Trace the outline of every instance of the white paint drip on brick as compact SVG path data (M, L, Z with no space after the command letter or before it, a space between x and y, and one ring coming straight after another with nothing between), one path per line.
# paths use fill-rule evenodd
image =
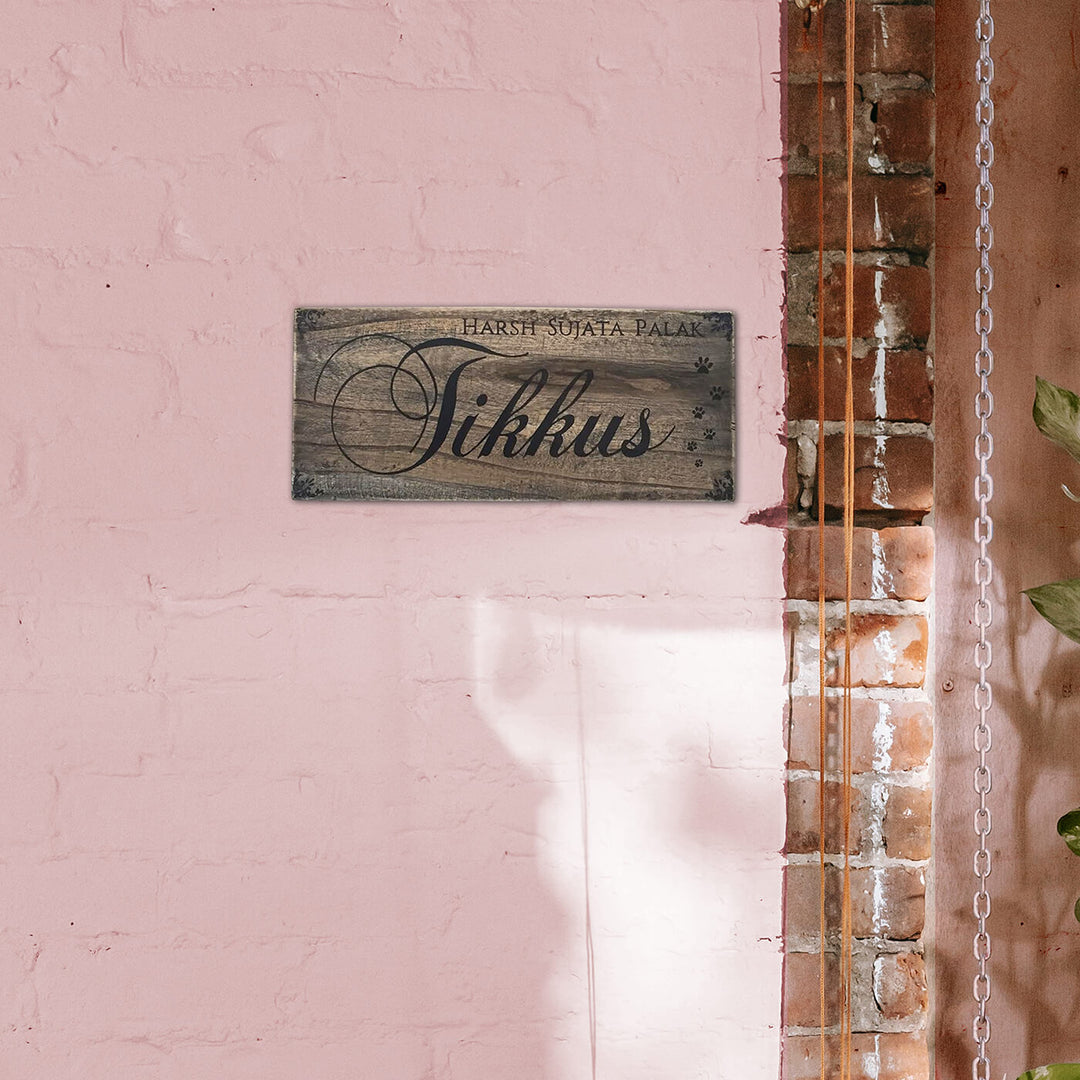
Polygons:
M863 1069L866 1076L871 1080L878 1080L880 1073L880 1035L874 1035L874 1048L872 1052L862 1055Z
M871 389L874 397L875 415L877 419L884 419L887 414L886 385L885 379L886 371L886 346L883 338L884 326L884 320L882 316L874 328L878 337L874 370L871 381Z
M882 668L882 681L887 684L894 681L898 656L896 645L892 635L887 628L883 628L878 631L873 640L873 647L881 662Z
M875 271L875 303L877 311L877 318L874 329L877 342L874 371L871 382L871 389L874 397L875 415L877 419L884 419L887 415L886 384L886 341L888 337L888 323L886 306L883 300L883 292L884 270L879 269ZM887 479L885 484L887 496Z
M883 287L885 272L883 268L876 268L875 273L874 289L875 295L875 303L878 315L875 325L875 335L879 343L884 344L888 335L888 327L886 315L886 306L883 300Z
M885 900L885 867L875 867L873 873L873 922L875 934L886 936L891 928L889 922Z
M875 778L872 782L869 794L869 799L871 811L869 821L870 843L872 848L879 849L884 846L884 821L887 804L889 800L889 789L879 778Z
M874 201L874 233L876 242L882 242L884 235L883 226L878 198L875 194ZM869 162L873 168L875 155L871 155Z
M872 600L886 600L895 590L895 584L892 572L887 565L882 540L879 532L875 529L871 535L871 546Z
M874 750L873 766L876 772L889 771L892 767L891 750L894 738L894 728L889 719L889 704L884 701L878 701L878 715L872 735Z
M875 336L877 340L877 348L874 373L871 385L873 390L876 416L880 419L886 415L887 405L885 394L885 346L888 335L888 317L887 306L883 300L884 269L877 269L875 273L874 288L877 317L875 324ZM884 468L885 437L878 434L875 438L874 473L872 488L872 499L875 506L891 509L891 494L887 477Z
M883 508L891 508L891 493L887 475L885 469L885 456L886 436L875 436L875 447L873 461L874 472L871 496L875 506Z

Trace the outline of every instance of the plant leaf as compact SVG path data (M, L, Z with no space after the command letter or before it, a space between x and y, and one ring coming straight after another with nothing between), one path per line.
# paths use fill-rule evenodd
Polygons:
M1066 1063L1043 1066L1026 1072L1020 1076L1017 1080L1080 1080L1080 1063Z
M1080 807L1062 816L1057 824L1057 830L1059 834L1065 841L1070 850L1080 857Z
M1080 899L1078 899L1074 909L1074 914L1077 921L1080 922Z
M1024 590L1024 594L1029 598L1038 613L1062 633L1074 641L1080 642L1080 577L1048 584Z
M1074 393L1036 376L1036 394L1033 406L1033 418L1038 428L1051 442L1065 450L1075 459L1080 461L1080 398Z

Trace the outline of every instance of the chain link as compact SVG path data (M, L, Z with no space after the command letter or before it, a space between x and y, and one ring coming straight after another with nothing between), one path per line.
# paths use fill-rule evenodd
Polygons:
M989 590L993 580L993 564L988 548L994 532L989 509L994 484L988 468L994 445L988 427L995 402L988 386L994 360L989 338L994 325L990 296L994 279L989 257L994 240L989 215L995 193L989 176L995 153L990 133L994 112L991 90L994 68L989 48L995 32L988 0L980 0L980 11L975 29L981 53L975 67L980 96L974 113L980 134L975 159L980 173L974 200L980 215L975 240L980 262L974 279L980 303L974 321L980 344L975 357L975 372L980 382L973 406L980 427L973 446L978 467L974 490L978 511L974 526L974 538L979 550L974 565L974 579L979 594L974 606L974 620L980 634L973 655L978 677L974 692L974 706L978 716L973 738L977 761L972 780L978 801L974 816L974 830L978 841L973 866L976 883L972 910L977 923L972 949L978 967L972 988L977 1010L972 1029L976 1050L972 1063L972 1080L990 1080L990 1063L988 1049L992 1030L986 1008L991 995L990 969L991 940L987 925L992 910L988 882L992 867L989 840L993 824L987 799L993 785L989 758L993 738L989 718L994 696L987 675L992 662L992 650L988 635L994 616Z

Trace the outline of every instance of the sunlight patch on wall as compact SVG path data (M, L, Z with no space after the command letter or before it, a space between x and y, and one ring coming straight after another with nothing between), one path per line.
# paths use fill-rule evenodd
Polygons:
M784 652L779 607L770 603L637 605L625 600L560 603L482 600L475 605L473 669L479 713L519 763L541 776L547 788L538 813L537 872L568 915L566 940L553 941L547 992L553 1018L550 1064L554 1075L573 1079L589 1075L594 1045L599 1074L631 1078L732 1076L753 1061L755 1074L775 1075L778 1060L781 981L781 894L785 812L782 731ZM512 911L492 912L493 918L514 918Z

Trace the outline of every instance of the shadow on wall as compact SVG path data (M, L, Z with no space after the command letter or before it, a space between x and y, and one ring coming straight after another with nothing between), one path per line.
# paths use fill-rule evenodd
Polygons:
M1056 819L1080 801L1075 752L1077 727L1080 722L1080 649L1054 631L1038 616L1020 592L1033 572L1041 581L1063 576L1052 571L1041 577L1056 547L1061 556L1060 567L1077 563L1065 542L1033 553L1009 548L1003 575L1008 591L1002 603L1006 616L1008 674L995 691L997 707L1010 724L1016 749L1010 756L1010 782L1003 785L1010 839L1001 858L1007 888L999 900L994 928L996 981L1026 1019L1027 1068L1080 1056L1080 926L1072 914L1080 886L1068 852L1056 831Z
M993 817L990 932L993 944L991 1021L1004 1038L994 1069L1009 1078L1035 1066L1080 1057L1080 929L1071 912L1080 888L1071 856L1055 830L1057 818L1080 801L1075 752L1077 727L1080 723L1080 649L1053 631L1035 612L1020 590L1024 587L1056 577L1073 556L1060 535L1039 545L1017 521L1011 530L999 520L993 600L998 636L990 676L993 687L994 745L990 755L994 778L989 800ZM962 1063L971 1059L973 1043L952 1033L969 1031L972 1016L970 943L938 941L937 999L956 1019L939 1033L938 1060ZM967 866L975 846L974 833L959 832L948 844L964 851L955 858ZM969 899L953 902L953 918L975 931ZM975 722L967 701L957 701L956 722L966 726ZM950 776L970 771L971 756L944 765Z

